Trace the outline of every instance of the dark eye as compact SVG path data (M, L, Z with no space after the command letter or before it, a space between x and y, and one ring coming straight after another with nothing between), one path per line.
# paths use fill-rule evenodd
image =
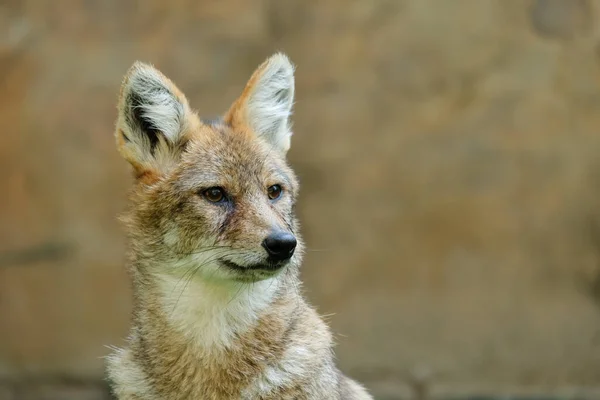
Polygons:
M268 188L268 197L272 200L278 199L281 195L282 191L282 189L280 185L273 185Z
M224 190L222 188L218 187L211 187L213 188L206 189L203 193L204 197L211 202L216 203L222 202L226 199Z

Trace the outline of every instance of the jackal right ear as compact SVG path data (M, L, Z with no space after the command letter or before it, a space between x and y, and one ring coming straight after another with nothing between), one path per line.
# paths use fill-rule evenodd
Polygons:
M117 146L123 157L133 165L139 176L150 170L157 173L163 172L176 161L185 142L185 134L198 119L190 109L186 98L172 82L152 66L138 62L137 61L130 69L126 75L121 88L118 106L118 117L116 131Z
M284 154L288 151L292 134L290 120L294 97L294 67L286 55L278 53L269 58L258 67L249 80L242 94L234 103L225 116L225 121L233 127L243 130L248 128L278 151Z

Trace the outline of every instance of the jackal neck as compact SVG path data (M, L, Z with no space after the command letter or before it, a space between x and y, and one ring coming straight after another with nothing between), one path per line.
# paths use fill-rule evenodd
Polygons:
M228 349L235 345L235 341L261 323L261 319L268 318L272 314L289 320L287 310L297 302L299 284L294 273L285 271L280 275L259 282L206 281L200 277L178 276L165 273L144 274L142 279L134 279L135 302L134 323L143 324L162 325L189 342L195 344L200 352L211 353ZM149 315L147 319L135 316ZM152 327L161 330L161 326Z

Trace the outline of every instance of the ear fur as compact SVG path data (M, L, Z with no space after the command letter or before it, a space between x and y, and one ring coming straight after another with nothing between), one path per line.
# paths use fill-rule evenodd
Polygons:
M118 117L116 131L117 146L120 152L134 167L139 174L151 170L155 172L162 172L170 166L176 160L182 146L185 142L185 133L194 122L194 115L190 109L186 98L176 86L158 70L147 64L136 62L127 73L122 84L118 106Z
M225 121L233 127L240 129L248 129L278 150L285 154L289 149L292 132L290 119L292 111L294 96L294 67L286 55L278 53L269 58L253 73L242 94L231 107L225 117Z

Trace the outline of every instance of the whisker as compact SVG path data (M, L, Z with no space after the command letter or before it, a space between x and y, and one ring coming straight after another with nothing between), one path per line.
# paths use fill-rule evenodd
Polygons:
M239 295L245 283L241 282L238 289L234 294L227 304L227 306Z
M194 265L187 269L185 273L181 277L175 285L172 291L173 293L177 288L183 279L186 283L182 291L185 289L195 274L203 267L211 263L221 257L223 254L228 254L238 255L242 253L236 252L231 253L222 249L222 250L198 265Z
M197 272L203 267L209 264L218 259L221 255L222 254L217 254L215 255L204 262L193 268L190 268L191 272L188 276L190 277L186 279L186 282L180 293L176 302L173 308L173 310L176 308L184 292L196 273Z
M187 269L186 271L180 278L173 288L171 294L175 291L183 279L184 280L188 281L188 277L189 275L189 280L187 284L186 282L186 286L188 285L191 280L193 276L199 269L213 261L213 260L214 259L210 258L209 259L198 265L194 265ZM215 255L214 254L213 258L217 258L223 253L219 253Z
M233 247L231 246L207 246L194 251L188 252L177 252L173 251L172 253L176 255L183 256L200 254L204 253L208 251L219 249L233 249Z

